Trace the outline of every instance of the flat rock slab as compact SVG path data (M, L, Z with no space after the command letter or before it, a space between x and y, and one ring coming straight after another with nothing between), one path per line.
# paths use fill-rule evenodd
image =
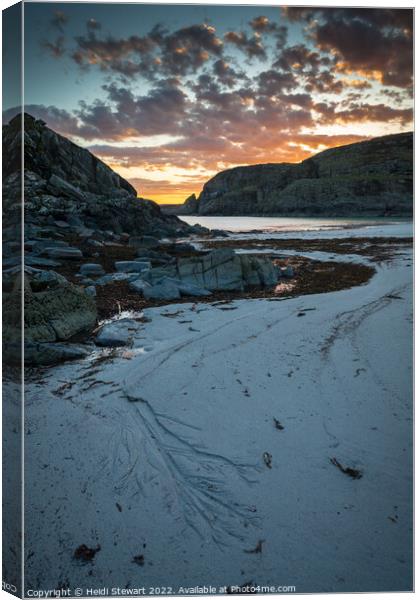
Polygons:
M114 347L125 346L131 343L133 337L140 327L140 324L136 321L132 319L123 319L106 324L103 326L97 335L95 342L98 346L109 347Z
M37 256L27 256L25 255L24 263L27 265L38 267L36 266L45 267L57 267L61 265L62 263L58 261Z
M127 273L120 272L114 273L104 275L95 281L96 285L105 285L116 282L121 281L130 281L138 277L138 273Z
M129 283L129 287L132 291L137 292L141 294L143 294L145 289L151 287L151 284L147 282L140 278Z
M48 256L52 258L73 259L80 259L84 257L80 249L73 247L64 247L60 248L56 247L57 248L51 247L53 248L46 248L43 252Z
M139 260L135 261L115 261L115 267L118 272L126 272L124 273L136 272L140 273L144 271L149 269L151 265L150 261L142 261Z
M156 284L149 287L145 287L143 291L144 297L148 299L165 300L171 300L180 298L181 294L177 284L172 281L168 279L164 279L164 280Z
M80 267L80 273L83 275L94 275L100 276L105 274L105 272L102 266L102 265L95 263L86 263Z
M90 351L88 347L82 345L69 343L40 343L36 344L32 343L25 343L25 364L44 366L60 363L64 361L79 359L88 356Z

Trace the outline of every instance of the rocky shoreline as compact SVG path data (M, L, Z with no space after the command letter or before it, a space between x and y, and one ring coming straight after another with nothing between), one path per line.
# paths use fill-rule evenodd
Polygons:
M394 254L400 246L407 245L410 241L390 239L388 244L382 239L370 245L358 238L349 242L338 239L322 240L233 240L227 237L215 239L209 232L203 230L200 236L191 237L192 242L161 240L148 236L133 239L128 236L112 236L112 241L98 241L98 231L95 238L76 237L74 233L60 234L58 238L41 238L27 243L29 263L39 261L43 267L25 266L25 364L30 365L46 365L86 356L90 350L83 344L87 342L97 344L102 332L97 326L106 319L118 319L122 314L139 313L147 308L198 302L215 306L222 310L234 310L230 305L234 300L248 298L264 298L272 301L345 289L367 283L376 270L371 265L337 260L320 260L303 256L300 252L322 250L338 256L342 253L372 257L372 251L377 252L377 260L384 260ZM20 294L20 289L15 287L18 267L9 267L4 273L5 307L6 323L14 312L16 294ZM9 329L7 344L9 359L18 361L19 353L11 341L16 334L17 323ZM269 253L264 256L255 252L265 248ZM247 249L248 253L236 253L235 249ZM287 255L291 248L297 251L296 255ZM286 255L279 254L278 249L286 249ZM99 346L108 345L102 341Z
M25 174L24 274L22 279L19 217L21 210L17 133L19 129L18 117L4 128L4 144L8 152L5 165L4 208L7 224L3 231L4 356L9 362L19 363L21 359L21 292L24 285L24 315L25 365L57 364L64 360L83 357L90 351L80 341L94 341L100 320L116 317L125 311L141 311L146 308L181 303L227 304L238 298L262 298L277 300L295 296L339 290L366 283L375 271L370 264L335 260L341 253L375 257L380 261L398 249L398 241L393 239L377 240L373 246L364 239L347 241L331 239L327 242L316 241L259 239L259 231L245 241L234 239L228 232L208 229L197 224L191 226L174 216L164 215L154 203L136 197L134 188L86 150L79 147L47 128L44 123L25 114ZM329 259L317 260L316 256L305 256L305 251L320 251L333 253Z
M413 208L413 132L389 135L322 151L299 163L274 163L239 166L218 173L206 183L198 197L194 194L187 198L181 207L166 206L163 211L169 214L227 216L242 215L310 217L350 217L411 216Z

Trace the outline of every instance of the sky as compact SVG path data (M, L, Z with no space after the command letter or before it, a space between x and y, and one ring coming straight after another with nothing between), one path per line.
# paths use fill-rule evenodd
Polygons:
M134 185L140 196L162 203L183 202L191 193L199 194L204 183L221 170L240 165L274 162L298 162L326 148L413 129L413 14L411 9L266 7L254 6L103 4L86 2L82 3L25 3L25 110L60 133L87 148ZM7 122L17 111L15 97L5 94L3 119Z

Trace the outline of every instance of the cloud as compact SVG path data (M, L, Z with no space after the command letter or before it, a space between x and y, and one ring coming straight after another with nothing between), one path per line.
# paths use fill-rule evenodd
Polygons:
M64 55L66 50L65 47L65 40L64 36L59 36L53 41L44 40L41 45L47 52L55 58L60 58Z
M50 22L52 26L53 27L57 29L61 32L63 32L64 28L67 23L69 19L68 14L67 16L64 12L58 10L54 11L53 16Z
M84 25L85 30L71 41L56 33L44 48L57 58L70 57L81 69L102 71L101 82L95 101L83 101L70 112L52 106L30 105L28 111L47 122L49 126L79 143L96 144L91 149L125 177L137 180L142 195L147 196L159 189L168 195L199 190L201 182L217 171L234 165L267 162L297 161L325 148L364 139L351 132L394 131L409 127L412 120L409 49L411 11L344 9L289 8L283 11L284 19L278 23L261 14L237 29L229 30L224 36L211 25L198 23L175 29L167 29L159 24L138 34L119 37L105 34L105 26L91 18ZM345 132L335 136L320 135L319 131ZM290 42L287 46L287 23L290 28ZM146 184L148 173L155 183Z
M259 34L255 32L252 36L248 36L245 32L240 32L230 31L224 34L225 43L226 42L233 45L244 52L248 59L257 58L261 59L266 59L267 55Z
M296 45L285 48L278 56L273 65L273 67L282 69L285 71L291 71L300 73L307 72L317 73L318 69L322 66L326 66L330 64L330 60L325 57L321 57L319 53L309 48L303 44L296 44Z
M401 125L406 125L412 122L413 116L413 108L399 109L383 104L374 104L351 103L343 110L340 104L336 103L326 104L328 103L320 103L313 106L316 112L320 114L319 122L324 123L356 123L370 122L397 123Z
M213 73L217 78L218 82L231 88L238 84L241 80L245 80L246 76L243 71L239 72L235 71L226 60L220 59L213 63L212 69Z
M273 35L278 49L282 47L286 44L287 39L288 31L287 27L278 25L278 24L271 21L265 16L262 15L255 18L249 22L250 28L260 36L264 35L269 34Z
M57 59L62 57L65 53L65 43L64 30L69 18L63 11L55 10L50 21L50 27L54 30L58 30L59 34L54 40L48 40L44 39L40 41L41 48L47 51L52 56Z
M280 72L277 70L272 69L258 73L257 80L258 89L257 94L265 96L274 96L286 90L290 90L297 86L297 82L293 74L289 72Z
M403 87L411 86L413 71L413 9L333 9L317 9L288 7L284 9L284 14L289 20L296 21L302 20L307 23L307 31L320 51L330 53L337 58L337 68L344 73L359 73L371 78L377 78L382 84Z
M222 54L223 42L217 36L214 28L207 24L198 24L179 29L171 33L159 25L156 26L144 36L133 35L126 38L100 37L96 34L99 28L98 23L93 24L91 19L87 25L87 34L75 37L77 46L72 55L73 60L82 68L96 66L105 71L111 71L130 78L140 74L152 80L159 76L182 76L195 71L205 65L211 56L219 58Z
M91 18L87 21L86 26L87 30L93 32L91 31L96 31L101 29L101 23L100 23L93 18Z
M81 107L77 112L77 116L86 128L87 133L91 139L95 137L110 140L116 140L134 136L146 136L162 134L176 134L181 128L183 123L186 118L187 98L184 92L179 88L178 81L174 79L159 80L156 85L148 94L141 96L134 95L128 88L119 86L114 83L102 86L107 95L106 100L98 100L91 104L81 103Z

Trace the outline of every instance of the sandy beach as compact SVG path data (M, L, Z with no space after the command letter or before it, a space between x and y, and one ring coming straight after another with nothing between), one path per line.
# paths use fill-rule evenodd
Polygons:
M412 502L412 344L412 251L406 247L389 260L375 263L366 257L346 257L376 266L376 273L367 284L336 292L283 299L242 299L223 304L185 303L145 309L130 347L119 351L95 348L87 359L32 373L27 382L25 454L28 520L25 549L27 586L36 588L40 580L52 587L100 588L106 580L108 588L168 587L176 595L180 587L244 585L295 586L297 592L341 592L405 590L411 588ZM96 551L93 560L80 561L73 554L82 544ZM321 232L321 237L338 237L336 232Z

